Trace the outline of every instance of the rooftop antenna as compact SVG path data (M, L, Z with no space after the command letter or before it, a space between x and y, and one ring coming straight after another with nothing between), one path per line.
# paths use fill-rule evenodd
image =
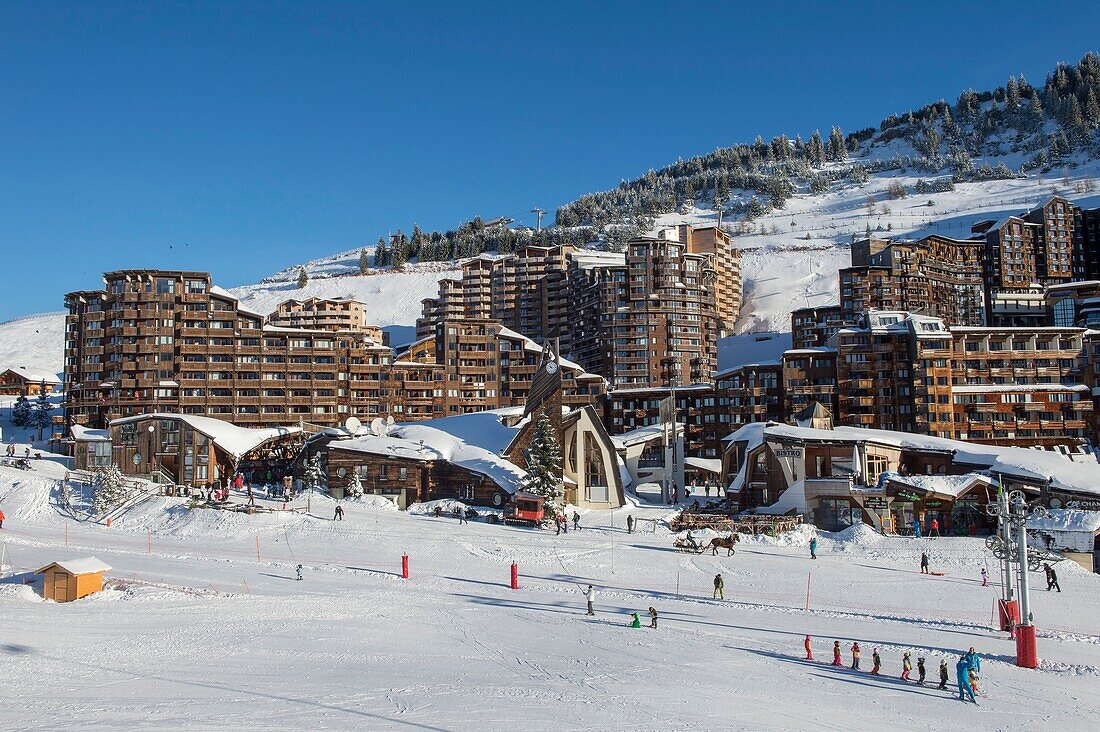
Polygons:
M536 214L537 218L537 222L536 233L541 232L541 226L542 218L546 211L538 207L531 209L530 213Z

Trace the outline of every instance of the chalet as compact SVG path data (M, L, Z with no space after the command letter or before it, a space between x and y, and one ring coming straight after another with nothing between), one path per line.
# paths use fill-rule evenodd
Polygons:
M28 368L24 365L5 369L0 375L0 395L20 396L38 396L44 384L48 393L52 392L60 386L62 382L57 374L41 369Z
M76 424L72 429L77 469L92 470L114 464L126 475L149 478L156 481L207 487L225 479L239 471L252 483L277 482L291 472L293 464L300 452L304 438L300 427L245 428L215 418L168 413L154 413L113 420L106 430L88 429Z
M904 533L917 521L925 528L936 518L944 531L959 535L988 533L996 526L984 508L995 497L998 485L1023 491L1032 501L1049 506L1085 504L1100 507L1100 466L1093 455L986 445L894 431L844 427L818 429L773 423L748 424L726 438L725 471L729 479L727 493L741 508L763 513L797 513L826 530L838 530L857 523L866 523L882 531Z

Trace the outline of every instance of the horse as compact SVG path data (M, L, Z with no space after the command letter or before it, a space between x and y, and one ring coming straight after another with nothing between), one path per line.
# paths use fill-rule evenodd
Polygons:
M709 547L712 551L712 555L717 556L719 547L727 549L727 556L731 556L735 553L733 546L740 541L738 533L731 533L730 537L726 538L718 537L713 538L709 543Z

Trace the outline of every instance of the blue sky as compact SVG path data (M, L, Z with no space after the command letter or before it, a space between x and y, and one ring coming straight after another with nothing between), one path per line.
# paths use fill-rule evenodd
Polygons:
M0 281L0 319L62 308L65 291L98 287L102 271L125 267L208 269L225 287L251 282L291 264L363 245L397 228L451 228L477 214L534 222L527 211L537 205L547 209L677 159L756 137L873 125L885 116L972 88L991 88L1022 72L1037 85L1056 61L1076 62L1085 51L1100 49L1100 15L1091 3L1059 2L1056 14L1036 3L595 3L229 3L7 3L0 5Z

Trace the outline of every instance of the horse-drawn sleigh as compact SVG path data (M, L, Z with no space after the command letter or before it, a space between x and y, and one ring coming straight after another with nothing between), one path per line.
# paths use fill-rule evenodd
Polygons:
M727 549L727 556L731 556L735 554L734 545L738 543L740 539L738 533L731 533L729 537L715 537L706 543L700 543L690 536L683 538L677 538L674 544L675 548L679 551L688 553L701 554L707 550L711 550L712 555L717 555L719 549Z

